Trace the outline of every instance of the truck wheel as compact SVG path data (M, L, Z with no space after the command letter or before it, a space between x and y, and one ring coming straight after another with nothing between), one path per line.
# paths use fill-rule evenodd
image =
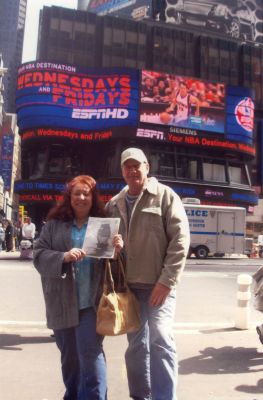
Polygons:
M208 252L209 254L208 248L204 246L198 246L195 250L194 252L196 257L196 258L200 259L204 259L208 257Z
M193 249L191 248L190 247L187 255L188 260L189 259L193 253Z

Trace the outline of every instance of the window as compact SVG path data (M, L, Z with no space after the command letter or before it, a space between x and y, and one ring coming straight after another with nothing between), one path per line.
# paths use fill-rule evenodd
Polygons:
M176 161L176 177L179 178L198 180L202 179L201 172L201 159L197 158L194 158L188 155L178 155Z
M57 18L52 17L51 20L50 25L50 29L57 30L59 29L59 19Z
M161 176L174 177L175 173L174 166L174 157L173 153L163 152L158 152L151 152L149 156L149 158L150 170L152 175Z
M47 145L47 144L36 149L33 147L24 151L22 155L23 159L22 166L23 164L22 179L39 179L47 176L52 177L71 177L80 174L81 170L81 162L78 151L74 148L69 148L60 144Z
M67 33L68 37L71 38L72 38L72 34L73 22L71 21L65 20L61 20L60 30Z
M205 160L203 163L203 179L206 181L222 182L226 182L227 181L226 176L226 170L224 162L221 162L213 160Z
M249 185L247 173L244 165L240 166L236 165L229 165L228 169L230 181L230 183L242 184Z

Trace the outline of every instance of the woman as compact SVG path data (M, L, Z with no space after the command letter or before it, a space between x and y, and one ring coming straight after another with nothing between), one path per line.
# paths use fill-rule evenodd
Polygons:
M61 353L62 374L66 390L63 400L105 400L107 396L106 373L105 357L102 346L103 337L96 333L96 318L95 307L98 301L103 268L100 261L86 257L82 247L89 216L104 217L104 207L99 198L95 181L91 176L82 175L72 179L68 184L62 201L49 212L46 223L42 230L39 238L34 245L34 264L41 275L43 289L46 306L47 326L54 330L54 334L57 345ZM123 243L120 235L115 235L113 243L117 252L121 250Z

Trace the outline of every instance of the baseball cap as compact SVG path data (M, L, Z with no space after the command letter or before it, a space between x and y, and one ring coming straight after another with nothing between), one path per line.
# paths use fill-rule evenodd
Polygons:
M141 163L148 163L147 159L144 153L141 149L137 148L129 148L125 150L124 150L121 155L121 166L129 159L133 159Z

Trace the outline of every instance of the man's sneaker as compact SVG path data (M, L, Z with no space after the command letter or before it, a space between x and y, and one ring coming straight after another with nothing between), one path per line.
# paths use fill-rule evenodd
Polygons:
M261 344L263 344L263 325L259 325L261 326L258 326L257 325L256 330L259 336L259 341L260 339Z

